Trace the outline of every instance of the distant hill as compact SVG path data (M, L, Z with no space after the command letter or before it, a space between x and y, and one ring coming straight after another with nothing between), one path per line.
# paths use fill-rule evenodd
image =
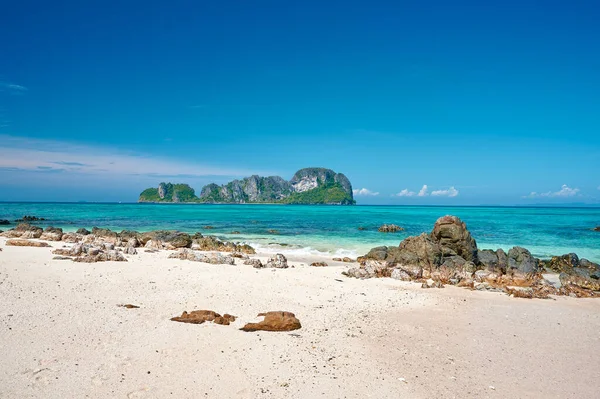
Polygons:
M173 203L225 203L232 204L255 203L313 204L351 205L355 204L352 191L352 185L346 176L325 168L307 168L297 171L289 182L278 176L263 177L255 175L238 180L234 180L221 186L213 183L203 187L199 196L195 195L195 190L186 184L159 183L158 188L148 188L141 193L138 202Z

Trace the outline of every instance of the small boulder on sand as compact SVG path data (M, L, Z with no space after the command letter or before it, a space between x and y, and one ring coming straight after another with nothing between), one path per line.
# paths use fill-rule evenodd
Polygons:
M6 245L9 246L17 246L38 247L50 247L50 245L49 244L45 242L41 242L31 241L23 239L11 239L6 241Z
M258 317L264 316L263 322L255 323L247 323L241 330L246 332L261 331L289 331L296 330L301 328L301 323L292 312L279 311L272 311L270 312L258 314Z
M207 310L197 310L189 313L186 311L183 312L181 316L171 318L172 321L194 324L201 324L207 321L211 321L216 324L227 325L234 321L235 321L236 317L228 314L221 315L213 311Z
M325 262L314 262L309 266L320 267L325 267L329 265Z

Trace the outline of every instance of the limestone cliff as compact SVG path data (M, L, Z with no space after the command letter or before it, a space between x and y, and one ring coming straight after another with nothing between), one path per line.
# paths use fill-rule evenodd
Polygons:
M296 172L291 180L287 181L278 176L263 177L255 175L238 180L234 180L221 186L213 183L203 186L199 198L195 195L194 190L184 184L161 183L158 188L150 188L141 193L139 202L186 202L209 203L276 203L299 204L329 204L350 205L355 203L352 192L352 185L345 175L323 168L305 168Z

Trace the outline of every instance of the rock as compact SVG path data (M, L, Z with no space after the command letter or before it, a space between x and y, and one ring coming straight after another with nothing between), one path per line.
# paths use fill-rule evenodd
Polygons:
M342 262L342 258L341 258L335 257L337 258L332 258L333 261Z
M214 227L209 225L202 227L207 230L214 229Z
M173 258L192 261L213 264L224 264L235 265L235 261L233 257L229 256L225 256L219 253L204 254L193 250L184 248L173 254L169 255L169 258Z
M562 287L575 286L584 289L594 291L600 291L600 280L590 278L579 275L575 275L564 273L560 273L559 277Z
M264 266L260 260L258 259L249 259L245 261L244 260L244 265L250 265L254 267L255 268L263 268Z
M389 250L387 246L379 246L381 247L376 247L371 249L363 258L383 261L387 259ZM335 260L339 259L339 261L343 260L341 258L337 258L333 260Z
M27 216L23 216L21 219L17 219L16 222L25 222L40 221L44 221L47 219L43 218L40 218L35 216L29 215L25 215Z
M385 261L379 261L370 259L366 259L358 268L352 268L347 271L342 273L343 274L349 277L353 277L361 279L369 278L382 277L390 277L392 272L393 264L389 262Z
M344 257L343 259L342 257L342 261L346 263L352 263L356 261L356 260L353 259L348 257Z
M360 231L364 231L369 229L368 228L363 226L359 226L357 229Z
M424 289L433 288L444 288L444 286L442 282L438 280L428 280L424 282L423 281L421 288L426 288Z
M170 320L179 322L195 324L201 324L208 321L211 321L216 324L224 325L228 325L232 322L236 320L236 317L228 314L222 316L214 311L206 310L197 310L189 313L184 311L181 316L171 318Z
M136 309L140 308L139 306L131 304L119 304L118 307L122 307L128 309Z
M168 249L189 248L192 244L192 239L190 235L186 233L175 231L169 231L159 230L157 231L153 231L141 234L139 237L135 237L141 242L139 243L146 245L148 241L160 242L165 247Z
M534 258L528 250L524 248L516 246L510 249L508 253L508 269L515 269L523 273L533 273L539 271L539 265L538 261Z
M34 239L40 238L43 232L43 229L39 227L31 225L27 223L19 223L15 228L2 233L3 236L10 238L18 238L29 239L36 238Z
M249 259L249 256L247 254L239 252L234 252L230 254L232 257L245 260Z
M261 313L257 317L265 316L262 322L256 323L247 323L241 330L246 332L261 331L271 331L275 332L280 331L293 331L301 328L301 323L292 312L277 311L271 311L273 312Z
M314 262L310 264L310 266L319 267L325 267L329 265L325 262Z
M136 255L137 253L137 252L136 248L131 246L127 246L124 251L125 254L132 255Z
M274 229L271 229L267 230L267 233L277 235L281 233L278 230Z
M118 235L117 233L109 229L94 227L92 229L91 235L92 234L97 237L107 238L111 239L115 239L119 236Z
M246 244L238 244L231 242L224 242L220 240L213 236L202 236L193 239L192 248L197 250L206 251L233 252L239 252L247 254L255 254L255 250L250 246Z
M458 255L468 261L477 263L477 244L467 229L465 223L461 221L458 217L452 216L444 216L437 220L431 233L431 238L438 243L442 247L444 256L453 255Z
M0 225L10 225L10 221L9 220L1 219L0 220Z
M84 236L87 235L91 234L92 233L88 230L84 228L81 228L77 230L76 233Z
M142 234L136 231L126 230L122 230L118 235L119 238L124 241L129 241L134 239L137 241L140 237Z
M62 236L61 240L64 242L71 243L76 243L81 241L82 240L82 236L80 234L74 233L64 233Z
M547 262L545 264L547 268L555 272L562 273L573 274L574 270L572 269L579 267L580 263L578 256L575 253L571 253L560 256L554 256Z
M405 271L401 269L393 269L390 276L391 278L403 281L411 281L412 279L410 275Z
M10 239L6 241L5 245L8 246L17 246L24 247L22 246L31 247L50 247L49 243L43 242L31 241L24 239Z
M40 237L40 239L50 241L62 241L63 231L61 228L47 227L44 231Z
M150 240L145 243L144 248L145 248L158 251L164 249L162 242L153 240Z
M405 229L395 224L385 224L381 226L378 229L379 232L388 233L392 233L402 231Z
M74 262L88 263L92 263L108 261L123 262L127 262L127 260L121 252L115 251L111 251L103 252L100 250L91 248L85 256L73 259Z
M593 230L599 232L600 232L600 226L598 226L593 229Z
M84 247L84 245L82 244L77 244L70 248L61 248L53 250L52 253L57 255L68 256L79 256L88 251L89 247Z
M442 261L442 247L434 240L424 233L422 235L409 237L402 241L398 248L389 248L386 260L394 262L404 266L417 266L430 271L441 265Z
M72 258L65 256L55 256L51 259L56 260L72 260Z
M510 295L514 297L521 298L534 298L534 292L533 288L529 287L510 286L506 286L508 287L505 287L505 291Z
M287 258L283 255L281 254L277 254L271 257L270 257L265 266L267 268L288 268Z
M233 231L229 233L232 234L236 235L241 234L239 231Z

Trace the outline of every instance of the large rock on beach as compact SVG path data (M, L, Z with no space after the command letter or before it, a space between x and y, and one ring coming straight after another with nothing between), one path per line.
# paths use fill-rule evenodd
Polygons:
M192 238L189 234L181 232L175 231L167 231L160 230L156 231L153 231L141 234L139 237L136 237L142 245L146 245L148 241L160 242L168 249L186 248L191 247L192 243Z
M261 313L256 317L265 317L260 323L249 323L240 329L247 332L262 331L280 332L278 331L293 331L301 328L301 324L294 314L294 313L282 311L273 311L265 313Z
M507 268L508 263L508 259L506 254L501 248L495 251L488 249L479 250L477 256L479 265L487 270L494 271L498 271L505 272Z
M190 249L184 248L170 255L169 254L169 258L179 259L212 264L222 264L235 265L235 259L231 256L227 255L223 255L219 253L201 253Z
M15 228L2 233L3 236L10 238L37 239L41 237L43 230L42 228L32 225L28 223L19 223Z
M24 239L10 239L6 241L6 245L9 246L31 247L50 247L50 245L49 244L45 242L31 241Z
M46 228L40 237L41 240L54 241L61 241L63 236L63 230L60 228L51 227L51 226Z
M437 241L442 248L444 256L452 255L456 255L460 256L466 260L477 263L477 246L476 242L467 229L465 223L455 216L444 216L437 220L431 233L432 240Z
M88 230L84 228L79 228L76 232L78 234L83 235L85 235L83 236L88 235L92 233Z
M515 270L525 274L530 273L536 273L539 269L539 263L537 259L533 257L529 251L523 247L515 246L509 250L508 255L508 270Z

